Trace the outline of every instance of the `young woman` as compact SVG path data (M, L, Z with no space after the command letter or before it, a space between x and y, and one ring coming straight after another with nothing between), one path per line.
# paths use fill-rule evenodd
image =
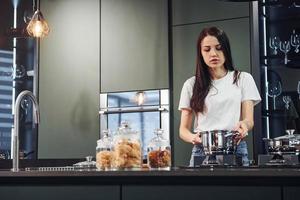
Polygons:
M179 110L181 110L180 137L185 141L194 144L191 157L190 166L194 165L193 157L196 155L204 155L199 132L203 131L220 130L231 130L238 131L237 142L237 156L242 156L243 165L249 165L247 145L244 139L252 128L254 124L253 117L253 108L261 99L255 83L251 74L244 72L240 72L235 69L233 65L229 41L224 31L214 27L210 27L202 30L199 36L197 44L197 56L196 75L185 81L181 93L179 105ZM193 132L191 132L193 115L195 115Z

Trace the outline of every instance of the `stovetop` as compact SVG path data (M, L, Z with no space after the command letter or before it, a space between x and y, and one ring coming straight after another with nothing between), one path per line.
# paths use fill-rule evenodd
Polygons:
M187 167L190 168L300 168L300 159L299 155L291 154L290 155L286 154L286 155L263 154L258 156L258 161L256 164L254 161L250 161L248 165L244 166L243 165L241 159L236 157L235 155L224 155L216 157L211 161L216 161L214 162L208 162L210 158L211 157L205 156L194 156L194 167Z
M236 166L218 165L202 165L193 167L189 166L178 166L178 168L183 169L208 169L212 168L219 169L253 169L270 168L284 168L299 169L300 167L299 163L298 165L259 165L241 166Z

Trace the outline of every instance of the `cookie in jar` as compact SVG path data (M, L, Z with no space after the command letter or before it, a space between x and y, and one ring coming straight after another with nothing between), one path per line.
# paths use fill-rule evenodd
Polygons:
M161 129L156 129L154 132L155 136L156 137L152 138L147 147L147 163L149 168L151 169L155 169L159 170L164 169L170 169L171 167L171 148L169 140L165 139L163 136L164 131Z
M140 136L138 132L131 129L128 123L129 122L122 122L121 126L118 130L114 138L114 167L117 169L124 169L141 168L142 160L142 152L141 147Z
M108 170L112 168L112 163L114 159L113 144L112 138L111 138L109 130L103 130L102 133L102 138L97 141L96 154L96 165L97 169L102 170Z

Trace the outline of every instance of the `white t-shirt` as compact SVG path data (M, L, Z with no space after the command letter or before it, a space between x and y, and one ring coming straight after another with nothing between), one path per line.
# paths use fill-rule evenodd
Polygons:
M253 78L249 73L245 72L241 72L237 84L233 83L234 75L234 71L229 71L226 75L220 79L214 80L212 82L212 86L205 100L205 104L207 109L205 113L198 113L195 119L194 126L194 132L206 131L213 130L232 130L240 120L241 108L241 102L248 100L252 100L254 103L254 105L258 104L261 100L259 93ZM191 109L190 105L190 101L193 93L193 88L195 81L195 77L190 77L184 84L181 93L179 105L178 109L180 110L184 108Z

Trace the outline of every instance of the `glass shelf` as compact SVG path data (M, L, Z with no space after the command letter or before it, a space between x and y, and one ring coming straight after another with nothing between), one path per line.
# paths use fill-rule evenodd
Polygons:
M300 105L298 99L298 94L296 90L298 81L300 80L300 47L297 46L296 37L300 37L300 0L266 0L265 4L259 0L260 50L261 48L260 58L262 81L261 87L262 95L262 120L263 134L267 137L274 138L283 134L287 128L292 128L300 131L299 120L292 117L291 112L293 106L293 112L300 116ZM276 84L277 82L281 83L282 93L274 98L269 97L266 93L272 84ZM292 98L292 103L290 103L291 108L287 110L286 106L286 102L282 101L284 96L288 96ZM294 38L292 46L291 42L291 37ZM281 49L279 48L281 44Z
M297 9L298 7L296 6L300 6L300 2L296 0L270 0L272 1L263 2L259 2L261 6L271 7L288 8L293 9L293 8Z
M284 59L285 56L280 54L278 55L274 55L262 56L259 58L264 59ZM299 60L300 62L300 54L296 55L298 54L291 54L289 55L288 53L288 59L289 57L290 61L297 61Z

